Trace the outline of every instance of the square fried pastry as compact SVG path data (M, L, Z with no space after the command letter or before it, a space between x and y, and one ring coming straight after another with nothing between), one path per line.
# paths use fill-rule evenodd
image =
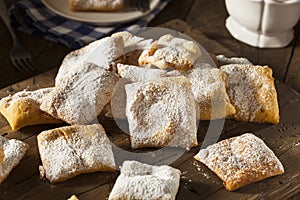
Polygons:
M130 200L134 199L147 200L175 200L178 191L180 180L180 176L181 172L177 169L165 165L161 166L156 166L145 164L135 161L124 161L124 162L121 168L121 173L117 179L115 184L109 196L109 200Z
M272 76L272 70L267 66L260 66L246 65L233 64L221 66L221 70L227 74L228 94L231 102L236 109L236 113L231 117L240 121L247 121L263 123L264 122L277 124L279 121L279 111L277 98L277 94L274 83L274 79Z
M58 128L51 130L44 131L37 136L38 146L42 164L40 167L40 171L41 177L48 179L51 183L62 182L75 176L82 173L89 173L99 171L115 171L115 165L114 158L110 141L106 135L104 128L99 124L95 124L93 125L83 125L69 126Z
M197 59L201 58L201 51L198 45L194 41L190 41L182 38L175 37L169 34L161 36L157 41L152 43L150 47L144 50L139 58L139 64L142 65L148 64L152 64L156 66L161 69L166 69L169 67L175 69L182 70L191 68Z
M73 11L114 11L122 9L124 6L124 0L68 0L69 5L69 9Z
M46 96L44 101L39 108L47 113L68 123L73 125L77 124L86 124L96 119L101 112L105 105L110 102L111 96L116 83L119 79L119 76L115 73L94 65L85 65L81 70L74 73L73 76L66 78L58 85Z
M26 153L29 148L29 145L24 142L14 139L8 139L2 136L0 136L0 146L2 150L3 157L2 164L0 161L0 183L1 183L7 178L10 173L20 162L23 157Z
M152 81L133 83L125 86L127 98L126 113L128 120L131 139L131 144L132 148L153 147L176 146L186 148L188 149L197 145L197 137L196 114L195 105L191 88L191 84L188 79L182 76L170 77L157 79Z
M54 88L44 88L33 91L21 91L3 98L0 101L0 113L6 118L10 125L13 131L29 125L44 124L62 123L62 121L42 111L40 108L41 103L44 101L46 95L50 93Z
M202 67L204 68L194 68L189 70L183 71L172 71L168 73L171 77L175 75L173 74L182 75L188 78L192 85L192 90L194 97L196 106L197 120L212 120L226 117L231 115L235 113L235 109L231 103L227 94L226 81L227 77L225 73L216 68Z
M97 66L106 70L112 71L113 64L118 58L124 54L124 42L123 37L117 36L115 37L106 37L95 41L77 50L70 52L64 59L60 67L55 79L55 85L58 86L66 79L70 79L71 78L78 73L79 73L89 67L95 67Z
M250 133L247 133L242 135L224 140L200 150L198 154L194 158L205 164L210 169L222 180L226 189L232 191L237 189L243 186L266 178L284 173L284 169L283 166L272 150L267 147L263 140Z
M111 101L111 111L114 118L121 119L126 119L126 98L125 85L130 83L137 82L153 80L166 76L166 71L164 70L157 69L153 69L142 67L135 66L131 65L117 64L117 69L118 73L121 77L121 78L116 85L114 89Z

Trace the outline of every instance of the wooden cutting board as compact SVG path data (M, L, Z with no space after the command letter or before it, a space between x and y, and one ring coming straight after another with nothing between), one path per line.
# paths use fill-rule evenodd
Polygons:
M239 135L246 132L251 132L263 139L268 146L272 149L282 162L285 168L285 174L251 184L233 192L229 192L225 190L220 179L206 167L192 157L199 151L199 147L191 149L172 164L176 168L180 169L182 173L179 191L176 199L240 199L285 199L289 198L296 199L300 199L300 104L300 95L282 83L276 82L280 109L280 123L276 125L239 122L231 120L226 120L220 140L226 138ZM38 167L41 163L37 147L36 136L42 131L63 125L42 125L26 127L18 131L12 131L4 117L0 115L0 134L8 138L16 138L24 141L30 145L30 149L21 162L11 173L9 177L0 185L0 199L41 199L45 200L62 199L66 199L75 193L80 200L89 199L106 199L114 184L116 178L119 174L118 171L111 173L101 173L83 174L59 184L52 185L48 182L44 181L39 178ZM210 52L216 54L223 54L227 56L236 56L232 52L216 42L207 38L199 31L191 28L182 21L174 20L162 26L180 31L190 36L199 42ZM0 90L0 98L4 97L24 89L34 90L35 89L53 86L57 68ZM117 127L113 120L103 118L100 122L105 128L110 138L115 144L129 150L129 142L128 137L124 136ZM198 139L200 146L208 127L209 122L200 122L198 133Z

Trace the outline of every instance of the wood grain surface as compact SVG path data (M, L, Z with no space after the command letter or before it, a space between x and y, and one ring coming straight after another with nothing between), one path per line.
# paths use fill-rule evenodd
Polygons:
M204 34L208 38L218 42L231 51L233 55L247 57L255 64L268 65L273 69L275 78L287 84L299 92L300 90L300 21L295 29L296 31L294 40L287 47L272 49L261 49L249 46L238 41L233 38L226 29L224 24L228 14L225 8L225 0L216 0L212 1L202 0L172 0L168 5L148 26L157 26L173 19L180 19L186 22L191 26ZM22 73L15 69L10 62L9 57L9 50L12 44L9 34L2 21L0 20L0 88L2 88L30 77L37 75L50 69L59 67L62 60L66 53L71 50L61 45L45 40L17 31L17 35L24 46L30 50L36 63L40 69L35 72ZM3 0L10 6L19 0Z
M280 123L276 125L241 122L230 120L226 120L219 140L239 135L246 132L251 132L263 139L268 146L272 149L282 162L285 168L285 173L282 175L266 179L262 181L248 185L233 192L229 192L225 190L219 178L205 166L192 158L198 152L210 122L200 122L198 130L198 136L199 146L188 151L170 165L181 170L182 174L177 199L189 200L194 199L300 199L300 161L299 157L300 149L300 95L293 89L277 80L276 83L280 108ZM0 115L0 134L8 138L16 138L25 141L30 145L30 149L21 162L11 173L9 177L0 185L0 199L10 200L41 199L45 200L62 199L66 199L75 193L80 200L88 200L93 199L106 200L109 194L119 173L118 171L111 173L101 173L83 174L61 183L52 185L49 182L41 180L38 173L38 167L41 163L38 151L36 137L41 131L64 125L66 124L52 125L42 125L26 127L18 131L12 131L4 118ZM208 50L212 53L230 56L235 55L235 52L211 38L209 38L198 28L193 28L180 20L174 20L162 25L162 26L180 31L190 36L203 45ZM53 86L57 68L51 70L43 73L21 82L9 86L0 90L0 98L19 91L25 89L33 90L39 88ZM127 150L130 150L128 136L121 131L112 119L100 118L99 121L105 128L109 137L114 144Z

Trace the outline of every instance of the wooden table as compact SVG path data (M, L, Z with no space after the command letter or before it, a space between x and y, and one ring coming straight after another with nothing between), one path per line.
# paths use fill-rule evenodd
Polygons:
M183 172L177 199L292 199L300 199L300 193L300 114L300 95L288 86L282 83L284 76L288 76L289 70L299 62L299 38L286 48L278 49L257 49L235 41L225 30L224 23L226 12L222 1L188 0L184 1L174 0L169 5L166 10L155 19L151 24L156 25L174 18L180 18L192 25L187 25L184 21L174 20L162 26L180 31L190 36L202 44L209 52L231 56L243 56L249 58L253 63L262 64L269 64L273 69L277 79L276 85L280 107L280 121L279 125L249 123L226 120L220 139L228 138L246 132L251 132L263 139L268 146L272 149L282 162L286 172L282 175L251 184L233 192L226 191L218 177L206 167L192 158L198 152L199 148L193 148L172 164ZM6 120L0 115L0 134L8 138L16 138L27 142L31 147L19 166L14 169L10 175L0 186L0 199L66 199L73 194L77 195L80 200L89 199L106 199L119 172L109 173L96 173L80 175L65 182L53 185L40 179L38 173L38 167L41 163L36 143L36 135L44 130L53 128L60 125L42 125L23 128L19 131L12 132ZM10 45L8 33L2 28L3 24L0 24L0 50L1 54L0 60L2 64L0 76L2 87L7 86L0 91L0 98L27 88L31 89L52 86L60 62L69 50L62 46L21 33L19 35L23 43L32 50L34 56L42 68L39 72L31 74L21 74L14 70L8 60L8 48L2 48ZM115 144L126 147L128 141L124 143L124 137L112 121L108 119L100 119L106 129L109 136ZM201 122L198 131L198 139L200 144L205 135L209 122ZM20 82L23 78L32 77ZM291 75L296 76L295 71ZM16 79L10 80L13 76Z
M295 38L290 45L284 48L276 49L260 49L252 47L237 41L229 34L224 25L228 15L224 4L224 0L216 0L212 1L200 0L172 0L165 10L158 15L148 26L156 26L176 18L181 19L186 22L191 26L202 32L207 37L218 42L231 51L233 55L247 57L255 64L268 65L273 69L275 78L287 84L299 92L300 90L300 22L296 28ZM34 59L40 68L40 71L29 73L21 73L14 68L10 62L8 55L10 46L12 45L10 36L2 21L0 21L0 89L7 86L59 66L63 58L70 50L63 46L35 37L19 32L17 34L23 44L32 52ZM5 0L9 6L19 0ZM215 53L220 53L218 49L207 49Z

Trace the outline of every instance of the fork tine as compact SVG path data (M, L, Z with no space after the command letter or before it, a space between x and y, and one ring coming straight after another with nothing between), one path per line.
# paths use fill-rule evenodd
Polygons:
M30 58L21 58L19 59L11 59L12 64L20 71L33 71L38 69L36 68L34 63L33 62Z
M24 61L27 65L30 70L33 71L37 70L35 63L31 60L33 59L27 58L25 58Z
M16 69L20 71L24 71L24 69L18 64L17 60L11 59L12 64L14 65Z
M22 71L27 71L28 73L29 69L26 65L26 64L23 59L18 59L17 62L19 66L20 67L24 70Z
M30 60L26 60L27 58L31 59L30 53L26 48L22 46L17 37L10 23L10 21L9 17L5 11L7 10L6 7L6 5L4 1L1 1L0 5L1 9L1 17L11 36L13 40L13 44L11 48L9 53L10 59L15 68L21 71L27 70L25 71L33 70L33 67L32 62L28 61Z
M33 70L31 64L29 63L27 58L21 58L20 61L24 64L23 67L26 68L27 71L32 71Z

